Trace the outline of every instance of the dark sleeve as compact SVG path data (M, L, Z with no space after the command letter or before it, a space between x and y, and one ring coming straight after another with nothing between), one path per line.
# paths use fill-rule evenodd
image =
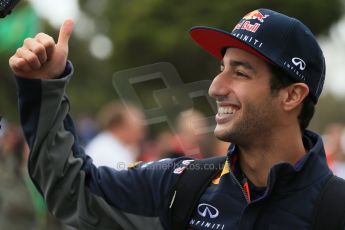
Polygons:
M132 169L117 171L107 167L101 167L97 168L92 164L92 160L85 154L83 148L79 145L72 119L69 114L69 101L65 93L65 88L72 75L72 70L67 75L58 79L45 80L29 79L17 77L17 81L20 115L21 124L27 141L30 147L30 154L28 166L29 173L34 183L44 197L50 211L65 223L81 229L142 229L143 225L149 229L165 229L165 224L161 222L167 214L162 211L169 196L170 191L178 176L174 171L183 159L171 160L165 160L140 165Z

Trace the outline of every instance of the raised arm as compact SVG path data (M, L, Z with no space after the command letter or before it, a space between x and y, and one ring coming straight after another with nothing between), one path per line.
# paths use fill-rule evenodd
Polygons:
M66 86L72 74L73 67L67 59L68 51L68 41L72 31L73 21L68 20L61 26L59 38L57 43L48 35L41 33L34 38L26 39L23 45L9 61L11 67L16 76L17 83L21 124L27 141L30 147L30 153L28 169L34 183L44 197L51 212L65 223L81 229L163 229L166 224L166 212L162 211L167 205L169 192L176 180L177 175L172 173L175 161L164 161L150 164L150 167L138 167L120 172L107 167L96 168L89 157L84 154L84 150L78 143L71 117L68 113L70 108L68 99L65 93Z

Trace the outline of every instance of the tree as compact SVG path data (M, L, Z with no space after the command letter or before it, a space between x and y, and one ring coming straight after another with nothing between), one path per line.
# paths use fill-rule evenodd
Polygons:
M327 33L330 26L340 18L343 9L341 0L326 1L322 0L298 0L284 1L262 0L205 1L195 0L184 1L180 0L167 1L161 0L80 0L80 5L84 13L90 17L96 24L96 33L103 33L110 37L114 46L114 52L108 60L98 60L89 53L89 38L72 37L70 51L70 57L75 67L75 74L67 91L73 104L73 113L94 112L99 109L101 105L107 101L117 97L117 93L111 83L113 73L121 70L164 61L172 63L177 69L182 79L185 83L208 79L212 79L218 71L219 63L191 41L187 32L193 25L207 25L224 29L230 30L245 13L260 7L276 10L298 18L311 28L318 35ZM2 80L0 87L0 108L16 112L12 80ZM160 82L153 82L148 85L154 90L163 86ZM8 54L3 53L1 57L3 65L7 66ZM7 76L11 74L7 68L1 68L1 74ZM143 94L143 98L152 98ZM43 31L52 30L47 28Z

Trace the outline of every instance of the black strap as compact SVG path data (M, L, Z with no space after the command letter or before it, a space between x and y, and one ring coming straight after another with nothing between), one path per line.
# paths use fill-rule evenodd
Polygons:
M344 230L345 224L345 180L342 179L336 176L331 176L322 190L320 194L317 202L314 209L314 216L313 221L312 230Z
M199 200L201 196L212 180L220 171L223 167L227 157L216 157L208 158L200 160L196 160L190 163L184 171L177 182L174 188L170 197L171 199L170 206L169 206L171 221L171 229L175 230L179 230L186 229L189 221L192 215L196 205Z

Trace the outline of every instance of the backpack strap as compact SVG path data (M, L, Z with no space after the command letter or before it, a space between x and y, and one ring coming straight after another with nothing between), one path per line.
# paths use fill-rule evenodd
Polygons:
M172 190L172 194L170 196L170 202L169 209L171 221L171 229L178 230L186 229L189 221L195 209L195 207L201 196L212 180L222 169L226 160L226 156L222 157L215 157L192 161L186 168L180 177Z
M322 230L326 229L333 230L344 230L345 224L345 180L333 175L330 177L321 191L316 204L314 208L313 222L311 230Z

